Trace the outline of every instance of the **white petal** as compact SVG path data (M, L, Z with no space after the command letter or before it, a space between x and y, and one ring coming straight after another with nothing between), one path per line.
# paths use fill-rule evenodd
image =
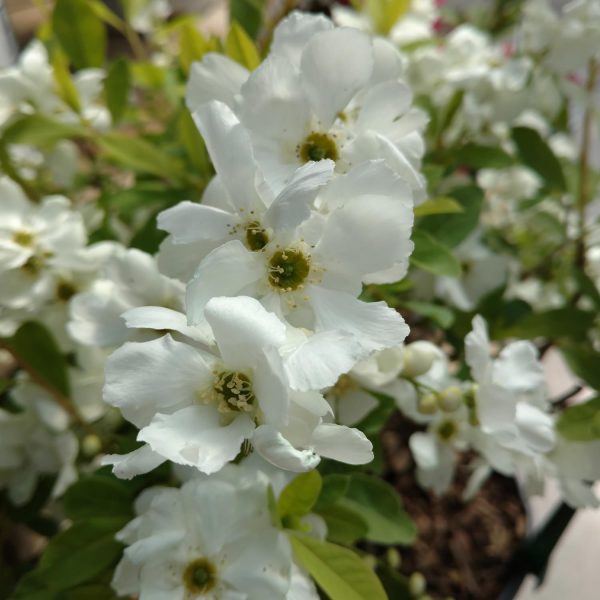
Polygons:
M296 390L305 391L324 388L334 385L340 375L347 372L365 355L365 351L351 334L337 331L322 331L311 336L290 354L285 357L285 369L291 388Z
M193 113L193 117L202 135L216 171L232 202L239 207L244 207L257 198L256 188L257 178L257 172L249 136L231 109L221 102L214 101L201 106Z
M194 62L191 67L189 80L186 92L186 103L192 113L209 101L218 100L233 108L236 96L239 92L242 85L248 77L249 72L237 62L221 54L213 53L204 54L201 62Z
M492 431L501 429L514 423L516 407L516 398L509 392L505 389L497 385L489 383L481 383L478 388L476 393L477 399L477 412L479 420L484 431Z
M137 439L147 442L154 451L176 463L195 467L204 473L209 474L219 471L224 465L235 458L239 452L242 442L252 434L254 424L248 415L240 414L227 426L221 425L221 416L214 406L189 406L169 415L157 414L149 425L140 431Z
M373 129L389 137L395 121L409 108L412 102L412 94L409 87L403 83L396 81L386 81L370 88L363 101L363 105L357 120L357 127L364 129Z
M159 213L157 220L157 227L173 235L174 244L185 244L202 240L220 240L228 237L232 231L232 227L236 224L237 220L233 215L221 209L187 201L183 201L173 207Z
M293 65L298 69L300 62L301 52L312 36L321 31L327 31L333 29L333 23L328 19L321 15L311 14L299 11L294 11L279 23L275 29L272 43L270 49L270 54L279 54L283 56Z
M321 187L328 183L333 174L335 163L330 160L324 160L317 162L309 162L295 171L290 181L274 200L267 212L265 218L266 222L276 230L287 229L292 229L309 218L314 200Z
M473 377L477 382L481 383L485 381L489 375L490 358L489 357L489 340L486 323L480 315L476 315L473 319L472 324L473 329L465 338L465 359L471 370Z
M132 419L134 424L142 426L148 424L140 419L148 414L152 415L157 410L180 404L192 404L196 401L198 392L203 390L212 380L212 372L199 351L190 345L173 340L170 334L154 340L141 343L127 343L113 353L108 359L106 369L106 378L103 395L106 402L127 411L126 418Z
M340 396L336 404L336 419L341 425L352 426L359 422L378 406L378 402L373 395L361 389L351 389Z
M122 317L127 327L132 328L147 328L159 331L174 331L196 341L209 345L214 341L209 332L198 326L188 326L186 314L164 307L145 306L133 308L123 313Z
M262 349L254 373L254 378L253 382L255 394L265 419L265 423L281 426L286 424L288 420L289 396L289 388L286 381L281 358L275 347Z
M313 433L313 440L314 448L321 456L349 464L356 465L369 463L374 459L372 444L364 434L357 429L347 427L340 425L328 423L324 423L317 426Z
M277 467L287 470L297 472L309 471L317 466L320 461L320 457L312 449L300 450L296 449L283 435L274 428L268 425L261 425L254 432L252 440L253 445L256 451L266 460Z
M167 460L162 456L154 452L146 443L143 446L125 455L107 455L103 457L101 465L112 465L114 474L121 479L131 479L136 476L150 472L161 464Z
M314 310L318 330L335 330L348 332L356 336L357 340L364 349L368 351L380 350L386 347L396 346L403 342L410 330L399 313L390 308L383 302L365 303L344 293L315 286L311 286L307 291L310 297L310 303Z
M537 453L547 453L554 447L555 443L554 422L551 416L543 412L536 407L523 402L517 404L516 411L516 423L519 430L520 434L532 450Z
M205 317L212 329L217 344L227 367L234 370L248 368L255 364L264 348L278 348L284 343L286 335L286 328L276 315L267 311L257 299L242 296L238 297L213 297L205 306Z
M535 346L527 341L517 341L506 346L500 353L493 366L493 380L502 387L519 392L526 392L535 391L544 387L545 381L544 369L538 359L538 352Z
M259 255L249 251L237 240L232 240L211 252L200 264L193 278L188 285L186 293L186 310L189 324L196 324L204 318L204 310L207 303L211 298L218 296L234 296L241 295L244 289L262 278L266 269Z
M336 266L345 272L362 276L388 269L398 262L407 260L413 247L409 239L413 221L411 204L403 205L397 198L377 195L354 197L331 213L326 223L322 237L315 250L323 262L333 270Z
M362 32L351 29L338 28L333 30L315 34L307 43L302 54L301 63L301 71L303 86L308 96L312 108L324 129L328 129L336 118L337 114L344 110L353 96L369 81L374 66L372 45L368 36Z

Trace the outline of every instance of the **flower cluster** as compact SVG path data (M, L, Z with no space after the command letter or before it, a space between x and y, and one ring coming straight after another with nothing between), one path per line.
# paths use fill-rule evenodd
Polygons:
M600 229L596 210L600 165L593 165L594 90L599 69L600 15L595 0L574 0L556 13L545 0L526 0L518 22L500 8L484 17L428 0L365 2L361 10L334 5L331 18L298 11L232 23L225 39L199 33L195 21L172 14L169 0L128 1L122 15L84 0L56 0L49 23L0 79L0 501L29 528L52 538L41 562L16 585L15 600L39 594L191 600L199 598L317 600L325 592L332 600L425 597L423 583L400 574L394 552L364 560L349 548L411 544L418 532L397 497L394 452L402 446L402 478L412 477L421 499L459 490L465 503L478 496L495 473L516 479L525 495L543 495L548 480L556 482L561 500L574 508L599 507L593 484L600 479L600 402L588 390L599 388ZM573 393L548 389L548 358L568 364L579 381ZM131 46L132 58L105 59L107 23Z

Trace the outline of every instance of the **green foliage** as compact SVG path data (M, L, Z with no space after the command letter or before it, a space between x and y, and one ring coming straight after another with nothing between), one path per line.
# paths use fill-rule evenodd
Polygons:
M468 143L453 154L457 164L466 166L470 168L495 168L499 169L511 166L515 164L515 159L499 147L472 143Z
M419 217L436 214L459 213L465 212L462 205L452 198L443 196L430 199L420 205L415 207L414 212L415 217Z
M524 127L516 127L512 129L512 138L516 145L520 157L523 163L538 173L546 183L549 188L559 191L566 191L566 182L562 166L550 148L537 131Z
M6 128L3 133L2 140L5 143L18 144L29 144L44 148L53 146L58 142L64 139L80 137L84 137L88 135L87 131L80 125L63 123L46 116L39 114L33 114L19 118Z
M183 179L185 171L182 163L163 151L160 147L141 138L128 137L119 133L108 133L97 139L97 143L105 156L122 166L137 172L150 174L172 180Z
M254 43L243 28L237 22L232 22L230 31L226 39L225 48L226 54L231 58L250 70L255 69L260 63L260 57L257 49Z
M331 600L386 600L387 596L380 582L373 571L353 552L340 546L305 536L293 535L290 539L296 560L315 580Z
M106 99L106 103L114 123L118 123L122 118L127 108L130 85L130 75L128 63L125 59L119 58L109 68L104 84L104 88Z
M180 36L179 41L180 45L179 60L185 75L187 76L193 62L201 60L202 56L211 48L206 40L196 28L193 23L185 22L180 27Z
M443 329L447 329L451 327L455 318L454 312L448 307L433 303L417 300L412 300L408 301L403 301L401 305L417 314L430 319L436 323Z
M586 337L595 320L595 313L574 308L561 308L535 313L526 314L509 328L498 334L502 337L515 337L525 339L531 339L537 337L544 337L555 340L562 338L568 338L574 340L580 340Z
M393 26L410 8L411 4L410 0L366 0L365 9L370 16L375 26L376 31L381 34L387 34Z
M65 396L69 395L70 388L66 361L50 332L42 324L31 321L23 324L12 337L2 339L1 344L7 348L25 369L35 374L39 381L55 389Z
M256 38L263 24L266 0L230 0L229 4L231 20L240 24L251 38Z
M600 390L600 352L598 352L586 344L572 342L570 343L561 345L561 351L572 371L595 390Z
M572 406L566 409L561 415L557 423L557 430L563 437L569 440L579 442L585 442L600 439L600 396L592 399L582 404Z
M99 67L103 66L106 49L106 29L104 24L99 18L87 0L57 0L52 17L52 23L54 32L74 66L78 69L89 67Z
M426 232L419 229L414 229L412 239L415 246L411 259L411 263L417 267L425 270L437 275L443 276L458 277L461 273L461 266L459 261L452 253L449 248L438 241Z
M461 243L478 226L483 199L483 191L476 186L464 186L455 188L449 191L448 195L458 202L463 207L463 212L455 214L425 216L419 222L419 229L428 233L438 242L448 247L454 247Z
M131 489L124 483L112 477L103 476L98 474L94 474L79 480L68 489L63 499L65 514L71 519L76 521L85 519L104 518L121 518L126 520L134 517L132 508L133 496Z
M319 514L325 521L327 528L327 537L330 541L346 545L350 545L362 539L366 539L368 535L368 524L358 512L341 504L328 508L320 509Z
M318 471L314 470L296 476L292 481L288 483L279 496L276 507L277 514L283 525L289 527L295 528L298 519L308 514L312 509L319 496L321 489L321 477Z
M79 94L74 84L68 69L68 62L63 52L59 48L55 48L52 53L52 58L51 62L53 70L53 75L59 97L74 111L78 113L81 111L81 104Z
M177 117L177 134L179 140L186 152L188 162L198 173L207 179L211 176L213 171L206 147L202 138L186 106L182 106Z
M52 539L46 548L36 569L23 578L13 596L13 600L47 600L63 598L62 591L69 590L75 593L77 587L92 580L113 566L119 560L123 546L115 540L115 535L128 521L118 517L108 518L93 518L75 524Z

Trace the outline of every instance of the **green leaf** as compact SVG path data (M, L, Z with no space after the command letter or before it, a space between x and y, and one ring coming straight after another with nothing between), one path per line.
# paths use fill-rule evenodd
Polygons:
M128 106L128 99L130 84L130 76L128 62L123 58L118 58L109 68L104 84L104 88L107 106L114 123L118 123L122 118Z
M230 0L229 6L230 10L230 19L240 24L251 38L256 39L263 23L266 0Z
M497 333L497 337L516 337L526 339L531 339L537 337L545 337L551 339L567 338L577 341L585 338L592 327L596 316L594 312L580 310L573 308L561 308L525 315L510 327Z
M359 514L366 522L368 526L367 540L384 544L410 544L414 542L416 535L416 528L413 522L403 509L399 495L390 485L378 478L359 473L355 473L351 475L349 487L344 497L339 501L339 505L350 509Z
M40 378L64 395L69 396L70 388L66 361L50 332L42 324L31 321L23 324L11 338L6 338L1 341L25 368L34 372Z
M358 512L348 507L342 505L338 505L323 509L317 512L325 521L327 528L327 537L330 541L346 545L350 545L361 539L366 538L368 531L368 525Z
M428 302L413 300L408 301L403 301L401 305L402 306L420 315L428 318L436 322L441 328L446 329L452 326L455 318L454 312L450 309L444 306Z
M483 201L483 191L476 186L462 186L449 191L448 195L457 201L465 209L462 213L443 215L432 215L424 217L419 221L419 229L426 231L432 235L438 242L449 247L454 247L464 240L478 226L481 208Z
M327 542L323 542L310 537L293 535L289 538L297 561L315 580L318 584L332 600L387 600L386 594L380 582L375 574L360 557L350 550Z
M332 474L331 475L327 475L322 478L322 484L320 494L314 508L317 511L331 506L344 495L348 488L350 481L349 475Z
M49 117L39 114L33 114L21 118L14 122L5 129L2 136L3 142L15 144L29 144L44 147L52 147L59 141L70 138L83 137L88 134L80 125L63 123L56 121Z
M556 427L559 433L565 438L572 441L585 442L600 439L600 395L584 403L572 406L566 409L558 419Z
M23 578L14 595L14 600L31 600L31 598L56 598L60 597L56 592L78 586L91 580L117 562L121 555L122 546L113 536L127 523L127 519L109 519L96 519L76 524L51 539L43 554L38 567Z
M130 242L130 247L139 249L150 254L153 254L157 252L161 243L165 238L167 234L163 231L158 229L156 225L157 216L160 210L158 210L150 215L150 216L145 223L136 233L132 238Z
M371 17L377 32L384 35L388 34L393 26L410 8L411 4L411 0L367 0L365 6L365 10Z
M54 32L70 59L73 65L78 69L103 66L106 49L106 28L104 24L98 17L87 0L57 0L52 17L52 24Z
M550 148L537 131L524 127L516 127L512 129L512 137L517 147L518 152L521 159L526 165L538 173L549 187L561 191L566 191L566 182L562 166Z
M126 137L117 133L110 133L98 138L97 142L104 154L109 158L123 166L138 172L147 173L163 177L167 179L178 179L183 177L184 171L182 163L164 152L159 147L141 138Z
M511 166L515 164L515 159L506 152L497 146L491 146L472 143L469 143L458 149L453 155L455 162L461 165L477 169L482 168L492 168L499 169Z
M188 75L192 63L201 59L205 53L209 51L210 47L207 41L192 23L184 22L179 29L180 33L179 40L180 47L179 58L180 63L185 75Z
M585 344L570 344L561 346L561 351L566 360L568 365L574 373L593 388L600 391L600 353Z
M177 127L178 137L185 149L190 164L203 176L209 177L213 171L209 155L203 140L186 106L182 106L177 121Z
M461 213L465 211L462 205L452 198L448 197L436 197L428 200L422 204L414 208L414 213L415 217L437 214L456 213Z
M57 90L57 95L74 111L78 113L81 111L81 104L79 94L74 84L68 68L68 63L64 54L57 46L52 53L52 61L53 75Z
M79 480L68 489L63 500L66 515L73 520L92 519L96 517L121 517L126 520L134 517L132 506L133 498L130 489L114 478L98 475L92 475Z
M61 600L116 600L119 598L109 583L101 584L99 583L80 586L64 592L61 596Z
M448 248L439 242L425 231L414 229L412 239L415 245L411 259L411 263L416 266L437 275L455 277L459 277L462 269L459 261Z
M254 43L243 28L238 23L233 22L229 33L226 40L225 46L226 54L231 58L250 70L254 70L260 63L260 56Z
M321 490L321 477L318 471L314 470L299 475L287 484L280 494L277 503L277 513L285 526L285 520L290 517L295 518L299 518L304 516L310 512L316 502Z

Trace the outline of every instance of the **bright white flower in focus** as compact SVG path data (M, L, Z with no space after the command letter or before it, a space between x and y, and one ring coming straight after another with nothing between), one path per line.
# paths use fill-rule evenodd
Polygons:
M383 159L390 168L404 177L419 198L424 195L424 181L418 170L424 147L421 133L426 123L425 113L412 107L412 92L400 79L401 59L389 43L381 41L374 42L368 35L355 29L334 27L332 22L322 17L295 12L282 21L275 30L270 54L261 65L244 80L245 75L232 67L226 69L231 75L219 86L215 74L223 66L212 54L193 70L187 100L193 114L208 100L217 99L229 104L249 131L256 158L269 184L278 193L298 168L309 161L333 160L340 174L369 159Z
M119 595L134 595L143 600L190 600L196 598L215 600L246 600L285 599L290 587L292 561L289 543L283 533L272 526L267 501L266 487L261 479L233 482L212 478L190 480L180 488L150 488L137 499L136 509L139 516L126 526L117 536L127 547L114 575L112 585Z
M117 476L128 477L150 470L166 460L194 467L205 473L216 472L237 456L245 439L253 442L257 425L290 437L284 448L263 444L256 446L259 453L272 463L284 465L288 453L294 470L307 470L319 462L319 455L330 456L355 464L372 460L371 444L362 433L337 425L318 428L323 416L329 412L329 406L318 391L305 391L313 377L323 377L323 387L332 384L341 372L348 369L355 359L347 351L353 349L352 340L344 339L337 341L330 336L314 337L291 352L287 345L286 325L251 297L233 298L214 298L206 305L206 320L214 337L214 345L207 347L206 332L187 325L185 315L165 308L147 307L132 310L125 314L129 326L171 330L179 333L186 341L177 341L170 335L144 343L127 343L111 355L107 364L104 397L109 404L119 407L125 417L140 429L137 439L148 444L128 455L107 457L107 462L114 464ZM296 405L297 423L297 430L291 424L291 411ZM303 451L301 464L296 460L298 447ZM300 431L308 433L298 438L291 435ZM299 383L295 390L290 387L290 380ZM311 369L318 362L321 368Z

